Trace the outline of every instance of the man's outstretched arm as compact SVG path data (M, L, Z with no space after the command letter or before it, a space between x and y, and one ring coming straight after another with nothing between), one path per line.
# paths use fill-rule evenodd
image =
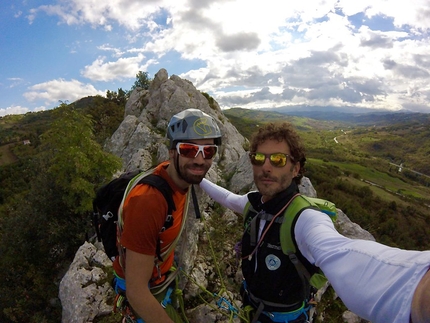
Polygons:
M305 210L299 217L294 229L296 241L301 252L309 261L322 269L336 292L348 308L361 317L375 323L409 323L412 316L413 323L430 323L429 311L430 307L430 276L427 276L430 263L430 251L417 251L394 248L372 241L347 238L337 232L328 216L316 210Z

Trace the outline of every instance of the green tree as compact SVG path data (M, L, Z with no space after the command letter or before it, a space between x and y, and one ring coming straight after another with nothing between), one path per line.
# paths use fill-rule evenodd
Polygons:
M153 80L149 78L149 74L146 72L139 71L136 75L136 79L130 91L130 92L134 90L134 89L138 87L143 89L148 90L150 85L152 81Z
M107 90L106 94L106 98L110 101L112 101L119 105L124 106L125 106L127 100L129 95L129 93L121 88L119 88L117 92L113 91Z
M91 209L94 190L94 184L106 179L112 174L112 170L120 168L120 160L102 150L102 148L95 140L92 128L92 120L87 116L81 114L70 106L63 104L55 110L59 117L53 123L50 130L42 136L42 155L47 161L47 167L46 171L54 178L57 186L63 193L62 199L66 206L77 213L85 212Z
M87 114L91 115L93 122L93 128L95 136L95 140L101 145L103 145L108 137L109 139L124 119L124 110L126 101L125 97L121 99L118 99L118 93L107 91L107 97L111 96L111 100L100 96L95 97L89 105L85 109ZM123 90L121 95L126 95Z
M61 315L61 305L52 305L58 294L58 280L64 268L72 259L78 247L83 243L90 228L90 215L95 188L108 180L121 165L119 158L104 152L94 139L91 118L78 112L72 107L62 103L55 111L55 119L48 131L43 134L39 152L32 160L30 169L36 174L23 187L28 186L28 190L17 194L9 200L8 206L0 219L0 271L2 275L2 283L0 287L0 322L55 323Z

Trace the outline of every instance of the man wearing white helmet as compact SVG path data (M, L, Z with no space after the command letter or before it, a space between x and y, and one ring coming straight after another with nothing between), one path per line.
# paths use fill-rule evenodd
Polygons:
M122 300L120 306L130 311L126 315L127 322L144 322L148 323L181 322L179 315L175 312L169 304L170 300L165 298L160 299L159 295L165 294L166 286L170 284L170 276L174 261L174 247L181 233L187 212L189 191L192 184L199 184L205 176L212 164L213 159L221 142L221 133L215 119L199 110L195 109L187 109L173 116L168 124L167 135L169 142L169 160L158 165L153 172L167 181L173 193L173 200L175 208L172 213L173 224L166 228L165 224L168 207L167 201L159 190L147 184L138 184L128 194L124 204L122 216L123 226L120 238L120 246L125 249L125 260L121 261L119 257L114 261L114 268L116 275L116 288L126 292L126 301ZM160 251L163 256L161 261L158 256Z

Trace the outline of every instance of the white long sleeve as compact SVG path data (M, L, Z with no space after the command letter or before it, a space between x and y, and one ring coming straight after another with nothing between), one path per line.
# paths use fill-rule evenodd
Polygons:
M415 251L393 248L371 241L347 238L337 232L330 218L326 215L313 209L307 209L302 212L297 221L294 229L296 242L302 254L311 263L321 268L338 295L349 309L361 317L375 323L409 323L413 294L419 282L429 269L430 265L430 251ZM248 201L247 195L237 195L205 179L199 185L210 197L222 205L242 214L245 206Z
M208 180L204 179L200 184L200 186L213 200L230 209L238 213L242 214L244 210L245 206L248 201L247 195L241 195L235 194L215 184Z
M322 269L338 295L349 309L363 318L376 323L409 323L413 294L419 282L430 267L430 251L412 251L393 248L371 241L350 239L339 234L335 229L331 220L326 215L314 210L305 210L300 216L295 227L295 238L301 252L309 261Z

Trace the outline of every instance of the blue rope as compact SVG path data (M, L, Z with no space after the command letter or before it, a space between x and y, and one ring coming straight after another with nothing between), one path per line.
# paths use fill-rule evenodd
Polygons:
M218 307L229 311L234 313L236 318L237 313L238 315L238 310L224 297L219 296L215 293L214 292L214 296L219 297L218 301L216 303Z

